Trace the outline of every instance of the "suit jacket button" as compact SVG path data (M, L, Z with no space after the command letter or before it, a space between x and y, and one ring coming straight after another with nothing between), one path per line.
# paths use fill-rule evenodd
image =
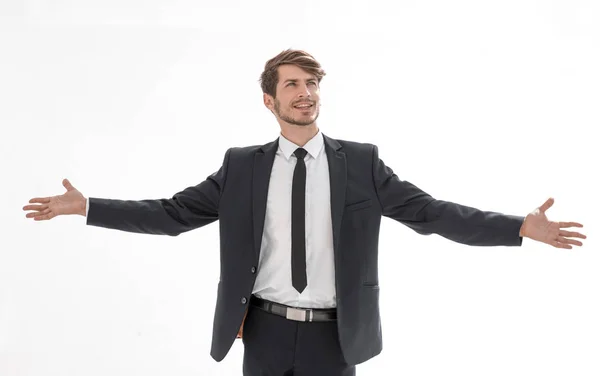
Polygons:
M246 304L247 300L246 297L242 297L241 299L241 303L244 304Z
M251 272L254 274L256 271L256 267L253 266L251 269Z

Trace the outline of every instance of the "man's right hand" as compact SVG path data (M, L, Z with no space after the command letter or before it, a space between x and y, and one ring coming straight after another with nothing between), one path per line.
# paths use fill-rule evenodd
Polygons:
M23 207L23 211L35 211L27 214L26 215L27 218L32 218L37 221L44 220L48 220L60 215L67 215L78 214L84 216L86 215L86 198L76 189L72 186L68 179L64 179L62 183L67 192L59 196L33 198L28 202L31 204L35 203L40 205L27 205Z

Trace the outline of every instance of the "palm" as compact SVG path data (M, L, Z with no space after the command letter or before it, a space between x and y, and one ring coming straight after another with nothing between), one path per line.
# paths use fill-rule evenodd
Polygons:
M548 220L545 212L553 205L554 201L551 197L544 204L536 209L526 216L523 226L523 235L532 239L538 241L560 248L571 249L573 245L581 246L582 242L569 238L581 238L585 240L586 236L580 233L565 230L565 228L572 227L584 227L580 223L574 222L556 222Z
M85 198L81 193L81 192L74 188L68 180L64 178L63 185L67 190L65 194L49 197L40 197L29 200L30 204L35 203L39 205L29 205L23 207L23 210L34 210L34 212L29 213L25 216L28 218L34 218L34 220L49 220L59 215L82 214L82 208L85 209Z

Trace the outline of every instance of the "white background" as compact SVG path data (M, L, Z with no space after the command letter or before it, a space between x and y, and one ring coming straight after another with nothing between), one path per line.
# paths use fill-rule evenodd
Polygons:
M378 144L381 158L399 175L438 198L509 214L525 215L551 196L557 201L547 214L552 220L581 221L589 238L581 249L561 250L525 239L522 247L466 247L436 236L421 236L384 217L380 240L380 282L384 349L382 354L357 368L359 375L559 375L596 376L600 374L600 258L598 246L598 136L594 135L600 122L600 7L596 1L361 1L327 2L142 0L28 1L3 0L0 4L0 155L3 207L0 220L0 376L240 375L243 348L239 339L221 364L208 356L219 266L217 223L173 238L135 234L86 226L84 217L69 216L38 223L26 218L22 208L31 197L63 194L62 179L66 177L86 196L128 199L164 198L201 181L218 168L228 147L267 143L278 137L279 126L264 105L257 80L267 60L288 47L307 50L321 62L327 74L321 85L323 106L318 124L327 136Z

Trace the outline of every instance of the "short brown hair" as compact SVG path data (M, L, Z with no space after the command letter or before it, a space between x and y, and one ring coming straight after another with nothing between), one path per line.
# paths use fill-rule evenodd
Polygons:
M275 97L277 84L279 79L278 72L278 67L285 64L290 64L295 65L313 75L316 76L319 83L326 74L317 60L313 56L306 52L301 50L286 49L266 62L264 70L260 77L259 81L263 92L272 96Z

